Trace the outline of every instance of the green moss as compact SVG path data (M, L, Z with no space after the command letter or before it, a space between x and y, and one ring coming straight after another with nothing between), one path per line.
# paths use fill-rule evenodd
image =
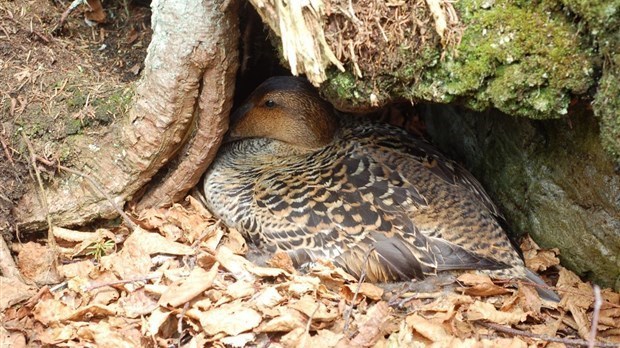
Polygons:
M610 61L607 70L606 68L601 79L594 103L594 111L596 116L600 118L601 124L601 137L603 145L610 155L614 157L617 162L620 162L620 62L620 53L616 53Z
M509 114L537 119L558 118L565 115L572 95L585 93L593 84L592 52L583 43L573 19L560 9L552 9L547 4L504 0L496 0L491 7L483 8L477 0L463 0L456 3L465 28L461 43L454 52L446 52L444 59L439 59L441 53L439 47L429 46L416 47L416 54L404 49L395 69L372 77L375 95L378 86L382 86L381 93L386 95L380 100L397 100L403 98L445 103L460 99L468 106L478 110L495 107ZM368 82L359 81L349 73L336 73L329 76L337 82L328 81L329 99L337 105L369 106Z
M531 120L506 116L496 111L482 114L453 109L443 106L431 106L423 115L434 143L455 158L459 158L482 183L506 217L513 230L518 234L528 233L544 248L559 248L563 265L606 286L612 286L620 290L620 236L617 232L620 228L620 178L602 147L598 137L599 126L587 106L578 104L571 109L571 123L564 120Z

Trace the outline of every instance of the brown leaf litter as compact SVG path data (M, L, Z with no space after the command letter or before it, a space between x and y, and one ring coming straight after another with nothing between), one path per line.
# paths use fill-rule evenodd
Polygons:
M529 284L520 284L518 290L508 284L495 283L486 276L472 273L460 274L455 287L426 293L388 290L374 284L361 283L329 262L318 262L305 275L293 269L285 253L275 255L266 266L257 266L242 256L249 249L237 231L228 231L191 197L185 204L166 209L151 209L139 217L140 226L130 233L126 230L99 230L91 234L64 229L54 230L59 247L55 253L49 246L26 244L21 247L19 256L21 272L31 281L47 285L58 276L65 280L52 287L44 286L26 302L14 304L24 298L17 292L3 292L2 342L16 347L28 345L88 346L165 346L169 345L231 347L266 345L273 347L383 347L387 346L440 347L559 347L587 342L590 336L593 315L599 318L595 328L596 345L607 346L620 343L620 295L608 289L601 291L601 309L595 314L593 287L559 265L557 250L541 250L528 238L523 245L528 265L533 269L557 275L556 290L562 297L560 304L543 301ZM36 254L47 260L45 268L30 256ZM105 243L114 244L113 248L91 248ZM101 250L100 254L87 254L84 250ZM49 260L49 255L58 255L56 260Z

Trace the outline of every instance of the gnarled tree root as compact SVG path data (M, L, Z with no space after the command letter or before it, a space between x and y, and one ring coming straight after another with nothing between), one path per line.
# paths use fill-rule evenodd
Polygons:
M150 186L138 208L167 204L182 197L194 186L214 156L226 128L228 115L232 105L232 97L238 60L238 22L236 6L228 1L169 1L159 0L152 3L153 13L152 20L153 34L145 64L144 74L136 89L133 106L125 120L103 140L100 150L88 158L83 159L84 166L76 169L95 179L117 205L123 205L146 191L141 189L176 156L172 167L166 167L167 174L159 175L163 180ZM46 215L50 215L53 224L59 226L83 225L100 218L114 218L117 213L110 202L78 175L65 175L45 189L49 212L39 201L35 186L22 198L15 211L20 232L47 228Z

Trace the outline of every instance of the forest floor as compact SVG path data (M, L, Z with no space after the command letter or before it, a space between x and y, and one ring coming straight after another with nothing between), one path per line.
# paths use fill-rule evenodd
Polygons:
M137 80L141 71L151 33L149 8L129 5L121 1L107 2L105 10L106 22L90 27L85 22L87 6L80 6L71 13L63 25L59 25L62 14L66 9L61 2L26 0L0 2L0 128L0 229L8 238L14 231L11 210L28 187L36 182L34 167L29 161L28 142L32 145L33 154L54 161L59 161L69 166L80 161L80 149L85 148L96 151L93 147L79 146L94 138L99 138L112 127L115 122L123 117L129 106L133 91L133 82ZM49 181L54 174L41 166L42 181Z
M329 263L318 263L304 273L294 270L286 255L274 255L267 267L256 266L243 257L249 250L240 234L226 229L190 197L182 205L147 211L135 217L139 227L132 231L124 227L83 231L54 228L55 245L50 245L45 238L22 236L11 244L20 272L33 286L0 283L0 346L86 346L119 347L159 346L364 347L368 346L509 347L617 346L620 342L620 295L608 289L598 290L561 266L557 250L541 250L528 238L522 245L528 266L545 278L562 299L559 303L543 301L529 284L494 283L486 276L468 273L408 289L402 285L385 288L355 280ZM134 82L139 78L150 37L149 9L120 2L105 2L106 23L90 27L84 23L84 16L98 17L81 7L73 11L62 28L57 27L65 7L58 2L18 0L0 3L0 142L0 231L12 231L11 209L39 171L46 184L56 173L29 160L32 154L68 165L79 161L80 151L91 137L100 136L124 116L130 104Z

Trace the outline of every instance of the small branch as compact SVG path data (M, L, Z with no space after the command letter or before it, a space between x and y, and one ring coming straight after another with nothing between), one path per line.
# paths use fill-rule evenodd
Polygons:
M36 164L36 156L33 148L31 143L24 133L21 133L23 139L27 146L30 155L28 159L29 163L34 170L39 190L38 189L39 198L44 209L48 226L48 241L51 245L55 245L55 240L53 236L52 229L53 226L49 212L49 206L47 201L47 197L40 174Z
M13 167L15 167L15 164L13 160L7 145L5 141L3 136L0 133L0 144L1 144L3 148L7 158Z
M92 283L84 288L85 292L91 291L103 287L124 284L138 282L142 282L159 278L163 275L160 273L154 273L154 274L126 279L114 281L106 282Z
M177 327L178 338L177 343L177 347L182 347L183 331L183 323L186 313L187 312L189 308L190 302L185 302L181 312L179 313Z
M368 264L368 260L370 255L373 250L374 252L374 246L366 252L362 266L360 276L358 280L357 286L349 308L345 317L345 324L343 329L343 333L346 333L348 331L348 327L350 323L350 318L352 314L354 304L358 294L361 288L361 286L366 276L366 268Z
M57 167L58 169L66 171L79 176L87 180L90 185L97 191L106 198L106 199L113 207L122 218L125 223L134 231L137 227L137 226L131 219L118 205L96 181L89 175L79 171L63 166L59 163L56 163L36 155L35 158L38 161L48 166L53 167Z
M595 301L594 302L594 309L593 313L591 329L590 334L588 340L589 343L587 348L591 348L595 347L596 341L596 336L598 328L599 317L600 311L602 304L602 300L600 288L598 285L594 285L593 289Z
M546 335L541 335L504 326L492 323L484 322L480 321L476 321L475 323L488 328L516 336L520 336L532 338L549 342L553 342L562 343L566 345L572 345L588 347L590 342L585 340L579 339L569 339L565 338L553 337ZM617 344L612 343L594 342L592 347L613 348L618 348Z

